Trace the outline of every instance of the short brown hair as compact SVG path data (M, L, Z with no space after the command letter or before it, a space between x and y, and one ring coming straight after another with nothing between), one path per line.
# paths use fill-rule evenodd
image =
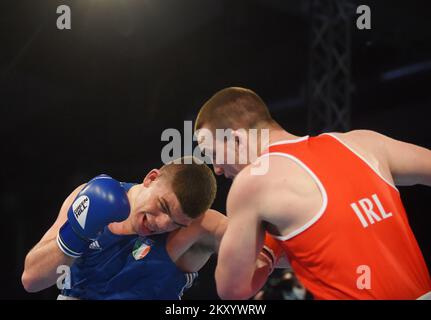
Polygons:
M219 91L208 100L201 108L196 119L195 126L195 131L200 129L206 125L210 130L221 129L225 129L229 128L234 130L241 128L247 129L254 128L259 128L269 124L275 123L271 116L265 103L256 93L249 89L237 87L229 87Z
M184 213L191 218L196 218L202 214L211 207L216 195L217 187L216 180L212 171L206 164L194 157L183 157L172 162L166 164L160 169L161 175L167 177L178 200Z

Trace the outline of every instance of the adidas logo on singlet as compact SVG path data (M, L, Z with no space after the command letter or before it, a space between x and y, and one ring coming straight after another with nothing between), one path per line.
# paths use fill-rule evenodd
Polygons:
M102 249L100 245L96 239L95 241L94 241L89 245L89 249L96 250L100 250Z

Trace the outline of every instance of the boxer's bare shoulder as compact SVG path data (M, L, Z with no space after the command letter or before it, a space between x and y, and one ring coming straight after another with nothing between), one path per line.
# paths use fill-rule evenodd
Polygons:
M345 133L332 133L332 135L336 137L349 148L360 157L364 159L373 169L391 184L395 184L394 179L391 173L390 167L386 151L386 145L389 138L377 132L369 130L355 130Z
M301 225L319 210L322 204L322 196L316 182L301 162L296 159L278 155L271 155L260 158L259 162L249 166L239 173L235 179L228 197L228 205L245 207L249 206L251 208L243 210L249 213L254 212L258 215L258 219L267 223L268 231L274 234L282 235ZM253 165L257 165L263 168L267 168L265 174L257 174L253 173ZM240 210L232 210L232 212L237 212Z
M361 157L365 159L369 164L391 184L402 185L412 185L416 184L431 185L431 151L423 147L394 139L374 131L366 130L355 130L345 133L333 133L333 135L350 148Z
M384 136L374 131L368 130L354 130L349 132L343 133L332 133L332 135L338 138L342 142L355 152L368 161L375 169L385 171L387 168L387 160L384 153Z

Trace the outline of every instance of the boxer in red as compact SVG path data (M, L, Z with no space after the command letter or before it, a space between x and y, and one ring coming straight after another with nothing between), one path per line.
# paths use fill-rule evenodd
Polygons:
M410 226L396 185L411 185L420 184L431 186L431 151L421 147L395 140L373 131L359 130L343 133L327 133L311 137L298 137L285 130L273 119L261 98L251 90L233 87L219 91L203 105L196 119L195 128L200 148L207 153L215 153L214 172L234 180L227 199L228 226L221 243L216 272L217 289L220 296L227 299L245 299L253 295L265 282L265 276L256 274L254 265L262 246L265 230L278 238L299 280L317 299L408 299L429 298L431 294L431 282L429 272ZM238 159L254 147L258 150L256 156L248 157L246 163L224 163L230 152ZM268 132L268 142L250 139L250 129L255 129L261 137L264 131ZM216 129L231 129L230 139L217 139ZM267 169L264 174L252 173L258 167Z

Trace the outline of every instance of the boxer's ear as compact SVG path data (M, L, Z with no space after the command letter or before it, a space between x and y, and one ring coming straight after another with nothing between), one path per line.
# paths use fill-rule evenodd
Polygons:
M149 187L154 181L160 177L160 170L158 169L152 169L146 176L143 181L143 184L145 187Z

